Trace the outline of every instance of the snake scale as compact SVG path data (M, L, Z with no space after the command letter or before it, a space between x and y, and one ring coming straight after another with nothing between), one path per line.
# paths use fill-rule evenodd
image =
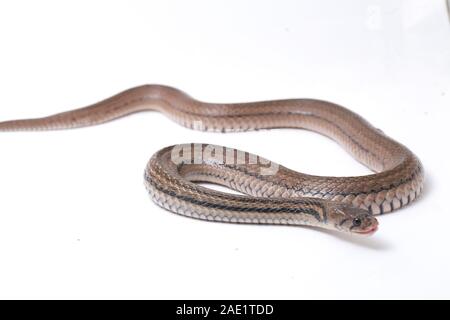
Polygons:
M358 234L371 234L378 229L378 221L374 216L401 208L416 199L422 191L424 178L423 168L418 158L407 148L375 128L357 114L341 106L325 101L309 99L295 99L226 104L201 102L174 88L160 85L144 85L127 90L90 106L41 118L0 122L0 131L45 130L74 128L95 125L137 112L151 110L160 111L179 124L189 128L207 131L228 132L276 128L300 128L314 131L329 137L336 141L355 158L374 172L365 176L341 177L314 176L297 172L252 154L234 149L202 144L189 144L167 147L155 153L151 158L145 170L145 184L152 198L158 205L178 214L205 220L238 223L305 225ZM217 191L200 185L196 182L208 182L225 186L244 194L233 194Z

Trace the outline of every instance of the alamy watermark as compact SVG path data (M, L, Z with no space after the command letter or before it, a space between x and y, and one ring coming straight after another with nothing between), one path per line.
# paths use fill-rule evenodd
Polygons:
M381 7L378 5L369 5L366 10L366 17L365 22L366 26L369 30L376 31L381 30L383 26L382 13Z
M273 175L277 173L279 168L279 165L271 161L259 156L239 150L216 145L195 143L177 145L172 148L171 157L172 162L176 164L200 164L205 163L227 165L256 165L260 175Z

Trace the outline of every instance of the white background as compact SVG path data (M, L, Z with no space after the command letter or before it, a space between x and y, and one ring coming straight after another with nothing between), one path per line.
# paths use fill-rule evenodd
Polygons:
M18 1L0 2L0 119L43 116L92 103L130 87L146 83L160 83L175 86L200 99L217 102L235 102L282 98L309 97L333 101L356 111L391 136L410 147L423 161L427 178L424 196L406 209L380 217L380 230L372 237L349 236L299 227L259 226L212 223L181 217L160 209L150 201L143 186L143 170L149 157L162 147L176 143L201 142L220 144L250 151L302 172L325 175L357 175L370 173L329 139L303 130L276 130L228 134L195 132L181 127L156 112L139 114L97 127L57 132L0 133L0 298L386 298L450 298L449 124L450 90L450 23L444 1L417 0L275 1Z

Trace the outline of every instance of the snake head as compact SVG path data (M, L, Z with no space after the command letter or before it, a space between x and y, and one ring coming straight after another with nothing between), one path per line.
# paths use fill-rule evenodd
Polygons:
M340 231L357 234L367 235L371 235L377 230L378 226L378 222L376 218L370 213L366 210L358 208L352 206L347 204L337 203L331 203L328 212L328 220L334 224L334 228Z

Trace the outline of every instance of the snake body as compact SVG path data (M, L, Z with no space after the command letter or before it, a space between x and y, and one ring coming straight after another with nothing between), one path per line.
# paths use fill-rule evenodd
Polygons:
M172 87L157 85L145 85L130 89L90 106L42 118L0 122L0 131L45 130L74 128L100 124L132 113L151 110L160 111L179 124L189 128L207 131L224 132L277 128L300 128L315 131L331 138L337 142L355 158L373 171L371 175L352 177L332 177L308 175L294 171L249 153L224 147L199 144L176 145L162 149L153 155L145 170L145 184L153 200L159 205L175 213L205 220L242 223L306 225L354 233L373 233L377 228L378 222L374 215L390 212L406 205L418 197L422 191L424 178L422 163L410 150L375 128L357 114L341 106L325 101L309 99L295 99L226 104L201 102ZM197 184L196 182L209 182L229 187L245 194L238 195L216 191Z

